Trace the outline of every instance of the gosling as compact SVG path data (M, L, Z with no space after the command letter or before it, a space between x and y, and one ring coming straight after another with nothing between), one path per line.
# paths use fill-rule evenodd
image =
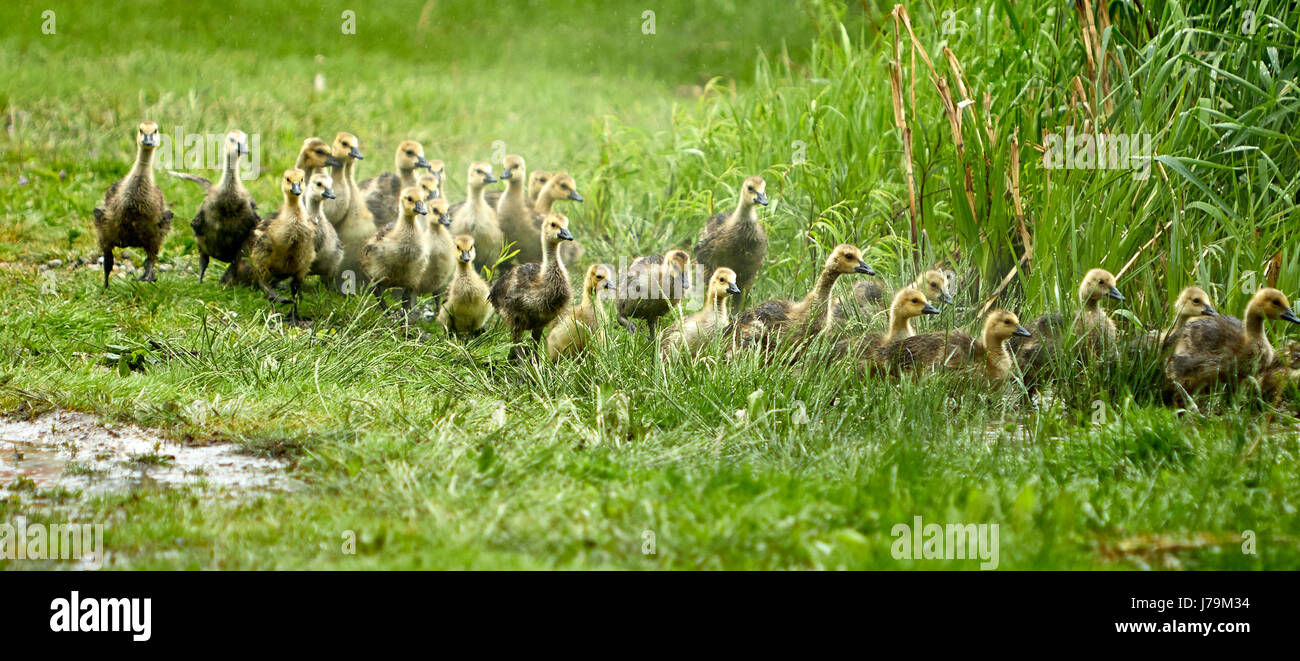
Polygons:
M492 305L489 301L489 287L473 266L475 249L473 236L462 234L454 238L457 255L456 272L448 286L446 296L436 319L450 334L471 337L481 334L492 312Z
M709 219L697 242L694 255L696 260L709 273L720 267L731 268L738 276L737 286L748 295L765 260L768 249L768 238L758 219L755 205L767 206L769 202L765 190L765 181L759 175L745 179L736 208L730 213L719 213Z
M315 259L315 230L304 209L301 200L303 192L304 172L298 168L285 171L281 180L283 203L277 212L261 222L253 237L250 258L259 287L272 303L291 303L293 318L297 322L301 287ZM272 289L272 284L286 278L290 279L291 299L285 299Z
M366 243L361 256L362 265L375 288L375 295L382 300L382 292L389 288L402 288L403 309L409 313L413 303L414 295L420 284L428 258L428 244L425 238L425 231L417 216L425 216L429 213L424 198L426 193L417 187L402 189L399 200L400 212L398 221L380 231Z
M452 221L445 198L436 197L426 200L428 228L424 235L428 258L417 289L418 293L439 295L451 280L465 251L458 248L449 230Z
M841 244L835 248L827 259L815 286L802 301L782 300L769 301L743 313L737 319L729 333L738 345L759 343L765 348L770 348L772 341L784 336L793 336L797 339L809 338L821 332L826 326L830 315L829 298L835 282L842 274L859 273L874 275L875 271L862 260L860 251L856 246Z
M728 304L730 297L742 293L736 284L736 275L731 269L723 267L715 270L709 281L704 308L679 320L666 330L662 341L661 350L666 356L677 350L684 350L696 356L699 350L723 331L728 322Z
M332 167L336 199L326 201L323 208L326 217L334 226L343 246L344 256L339 268L340 276L338 284L341 292L345 294L357 293L359 285L364 285L368 276L361 262L366 244L376 235L376 225L372 214L364 203L355 177L356 163L365 158L360 150L360 142L354 134L340 132L336 137L332 147L336 165Z
M506 182L505 192L499 195L494 202L490 197L487 201L494 206L504 242L513 245L517 253L512 261L516 263L526 263L533 260L520 261L521 247L527 245L529 256L533 256L534 250L539 244L537 228L533 224L532 211L526 200L526 167L524 159L517 155L508 155L503 163L501 179Z
M323 211L324 200L336 199L333 187L333 178L326 172L322 170L311 176L308 182L306 200L306 212L314 230L316 255L308 274L319 276L322 282L331 287L336 279L343 256L342 244L333 225L326 218Z
M941 312L929 302L924 293L917 289L909 287L900 290L894 295L890 306L887 333L871 333L855 338L850 338L837 343L834 356L851 356L861 363L870 364L877 362L881 349L896 342L916 335L912 320L924 315L936 315Z
M552 213L543 224L540 240L543 246L543 258L541 263L527 263L512 269L493 284L488 298L511 332L513 358L518 361L523 359L523 348L519 340L524 332L531 332L534 343L540 342L543 328L556 318L570 301L572 292L567 273L559 252L559 244L564 241L573 241L573 236L568 229L568 218L561 213Z
M113 264L113 250L118 247L141 247L146 253L144 272L136 280L151 282L156 280L155 267L162 244L172 226L173 212L167 207L162 192L155 183L152 166L153 154L159 143L158 125L150 120L138 124L136 137L137 153L133 167L126 176L109 187L101 204L93 210L94 226L103 255L104 288L108 288Z
M240 156L249 154L247 134L235 129L227 134L224 144L224 168L222 176L215 187L204 177L169 170L170 175L199 184L205 192L204 199L191 223L199 256L199 283L203 282L211 258L227 263L228 267L221 280L225 284L233 281L242 247L260 221L256 204L242 183L239 171Z
M1004 344L1012 336L1029 337L1031 332L1022 326L1017 315L1005 310L993 310L987 317L979 340L961 331L925 333L895 340L880 349L879 356L894 374L912 370L937 370L969 364L981 358L985 376L992 380L1000 380L1006 377L1012 367L1012 359Z
M603 307L599 299L604 291L616 289L613 271L609 266L601 264L593 264L588 269L585 275L581 302L565 311L557 320L546 338L546 347L549 358L553 361L577 356L585 352L591 344L594 335L602 330L605 316Z
M1166 365L1165 373L1169 380L1189 395L1214 384L1233 383L1248 376L1277 370L1286 367L1266 336L1264 326L1266 320L1281 320L1300 324L1300 319L1292 310L1286 296L1275 288L1262 288L1252 298L1245 310L1245 323L1228 315L1205 316L1190 322L1185 326Z
M467 199L454 205L449 209L452 216L452 232L456 234L469 234L474 236L476 248L475 269L494 266L499 259L504 242L502 231L497 221L496 213L487 203L484 196L486 186L498 181L493 175L491 166L486 163L476 162L469 165L467 183Z
M431 170L432 164L425 159L424 149L418 142L407 140L398 145L395 155L395 172L385 172L373 178L362 181L358 187L376 225L382 227L392 223L397 219L399 205L397 201L402 190L419 185L415 172L420 169Z
M689 287L690 257L685 251L674 249L663 254L639 257L631 263L618 284L617 301L618 321L634 334L636 326L632 319L645 320L650 338L655 338L657 320L679 305Z

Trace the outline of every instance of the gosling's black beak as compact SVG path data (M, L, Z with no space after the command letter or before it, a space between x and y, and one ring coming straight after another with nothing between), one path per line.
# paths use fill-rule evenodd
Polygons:
M323 197L327 199L336 199L336 194L334 193L332 188L325 189L323 193Z
M931 315L940 314L940 311L927 301L922 309L922 313Z
M342 162L338 159L331 155L332 156L327 156L325 163L326 166L334 167L338 167L342 165Z
M415 213L419 215L427 215L428 211L427 207L424 205L423 201L417 201L414 207Z
M763 206L768 206L769 202L768 198L764 192L757 192L755 201L759 204Z
M349 156L354 159L359 160L364 160L364 157L359 150L355 146L350 148Z
M432 189L428 191L427 190L425 200L428 201L437 198L437 189Z
M1203 309L1202 314L1208 316L1217 316L1217 312L1213 306L1208 305Z
M249 155L250 153L249 149L246 143L240 142L237 147L237 155Z
M1022 325L1018 324L1013 334L1017 336L1026 337L1030 337L1032 336L1031 332Z
M941 294L940 298L943 303L947 305L953 305L954 300L950 293L944 290Z
M559 232L558 237L563 240L572 241L574 240L574 238L567 228L561 228Z
M854 273L859 273L871 275L875 275L876 273L873 269L864 262L860 260L858 265L854 269Z
M431 164L422 156L417 158L415 166L417 169L422 168L429 170L431 170Z
M461 251L460 256L460 260L464 262L472 262L473 258L472 254L468 251Z
M499 180L490 173L484 175L484 179L485 183L495 183Z
M1292 323L1300 323L1300 318L1288 307L1281 315L1281 319L1285 320Z
M613 290L617 288L613 280L606 280L603 284L603 288L606 289Z
M1116 287L1112 286L1109 290L1107 294L1109 298L1120 301L1124 301L1125 298L1119 291Z
M741 293L741 291L735 283L729 283L727 289L728 293L733 295L737 295Z
M297 195L301 195L302 190L300 182L291 182L291 190L292 194Z
M158 136L156 132L151 134L145 134L142 139L142 144L145 146L158 146Z
M567 199L577 202L584 202L584 198L575 190L572 190L567 197Z
M503 170L502 175L501 173L500 179L504 181L513 178L513 173L511 169L507 168L507 169Z
M451 225L452 221L450 214L446 213L442 213L439 217L439 221L444 227L448 227Z

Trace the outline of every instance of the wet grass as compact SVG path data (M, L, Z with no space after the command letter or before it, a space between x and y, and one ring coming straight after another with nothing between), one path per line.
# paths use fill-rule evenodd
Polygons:
M1209 398L1198 415L1162 405L1152 358L1130 355L1111 365L1063 359L1051 395L1035 408L1015 384L993 393L959 373L909 381L866 379L835 364L775 370L754 356L709 356L701 366L660 360L649 342L617 333L608 351L579 363L518 367L505 363L506 337L498 329L467 345L396 328L367 297L342 298L310 288L303 307L313 327L288 326L257 293L198 284L188 220L200 196L189 183L162 182L179 220L163 252L170 269L153 285L117 279L105 293L94 269L71 267L94 253L89 211L130 160L130 126L146 114L165 126L220 132L231 126L262 135L264 172L285 168L305 135L360 134L368 156L363 177L385 169L393 143L411 136L449 164L452 198L459 198L465 162L488 157L498 139L539 167L573 171L588 202L566 209L589 254L607 262L690 243L707 213L730 206L741 175L762 172L777 203L763 214L774 245L756 297L802 296L825 247L844 240L862 244L881 272L902 277L910 268L905 189L885 67L893 48L888 7L777 3L758 12L660 2L655 36L641 35L641 10L565 9L567 40L540 26L555 12L539 2L520 17L466 3L439 3L428 20L358 7L359 34L338 37L338 9L282 23L301 8L265 3L229 12L236 29L178 38L179 24L207 25L218 18L143 3L113 39L89 40L112 20L106 10L59 11L58 39L38 34L40 8L24 4L0 9L6 24L37 26L4 34L0 64L13 81L1 92L9 122L0 162L0 409L21 413L61 406L160 429L170 438L237 442L255 454L288 458L301 490L216 502L191 488L104 495L54 503L21 492L0 503L0 519L64 521L71 511L105 521L110 566L138 568L975 568L979 561L895 561L890 529L919 515L932 522L999 523L1002 568L1292 568L1300 566L1296 419L1244 393ZM993 91L1003 120L972 163L990 163L977 225L957 211L966 201L947 123L922 71L910 117L916 123L918 166L942 179L923 200L928 262L957 257L969 284L939 323L967 327L1021 248L1001 179L1010 124L1022 121L1021 137L1062 126L1060 115L1030 123L1068 87L1082 57L1071 10L1052 18L1037 1L1017 4L1018 43L1008 42L1012 21L970 22L946 37L976 89ZM1079 265L1121 267L1160 227L1140 209L1218 208L1197 185L1176 174L1145 185L1105 172L1052 173L1025 164L1023 186L1039 245L1070 245L1012 282L1001 303L1027 312L1067 306ZM1153 326L1164 322L1166 294L1190 280L1231 284L1285 246L1275 223L1247 246L1240 228L1278 213L1291 184L1252 161L1231 164L1210 190L1262 167L1271 184L1195 221L1174 243L1159 242L1121 283L1132 301L1124 314ZM1295 163L1287 88L1279 86L1274 114L1262 113L1259 149L1277 163ZM1149 8L1158 37L1120 30L1162 46L1187 30L1172 2ZM940 41L943 6L911 8L917 34L931 49ZM1209 158L1212 144L1201 134L1168 136L1162 149ZM1296 285L1293 252L1284 252L1279 286ZM258 200L271 200L275 182L264 175L250 186ZM1138 109L1127 115L1154 126L1168 109ZM1173 267L1206 250L1220 256L1192 270ZM1215 291L1229 311L1242 299L1226 284ZM325 95L309 91L318 66L330 81ZM1256 556L1239 550L1243 532L1259 535ZM460 19L496 38L468 37ZM1136 210L1114 206L1134 197L1150 201ZM808 147L804 162L791 158L795 140ZM128 47L141 38L158 48L147 53Z

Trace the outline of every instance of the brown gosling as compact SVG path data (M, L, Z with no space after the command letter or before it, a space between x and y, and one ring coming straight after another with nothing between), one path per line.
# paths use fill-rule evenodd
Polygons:
M221 178L215 186L206 178L191 174L169 171L170 175L199 184L205 192L204 199L191 223L199 256L199 283L203 282L210 259L214 258L229 265L222 277L222 283L229 283L238 269L237 262L241 254L241 249L260 221L256 204L242 183L239 172L240 156L249 154L247 135L241 131L235 130L228 133L224 142L224 168Z
M874 275L874 271L862 260L862 253L855 245L841 244L834 249L828 257L814 287L801 301L783 300L769 301L744 312L737 319L729 333L734 337L737 344L761 343L765 348L770 346L772 341L784 336L793 336L797 339L809 338L821 332L828 324L830 295L836 281L841 275L851 273L862 273Z
M424 233L428 258L417 289L420 294L440 294L452 278L464 252L457 247L453 236L449 230L451 220L446 199L439 197L425 201L428 208L427 220L428 230Z
M1158 346L1163 350L1171 348L1176 344L1181 332L1188 322L1205 316L1217 316L1217 312L1210 297L1202 288L1195 286L1190 286L1183 289L1175 301L1173 307L1174 317L1170 327L1160 332L1155 339Z
M690 257L686 251L673 249L664 254L639 257L630 264L618 284L617 303L618 321L631 332L635 332L636 327L632 319L646 320L648 335L654 339L658 319L679 305L689 287Z
M495 201L489 200L494 206L504 241L513 245L514 250L519 251L512 260L515 263L526 263L533 260L522 261L518 258L523 254L521 246L529 245L528 256L533 256L534 250L539 244L537 228L533 224L532 211L526 200L526 167L524 159L517 155L507 155L504 161L500 180L506 181L506 190Z
M948 305L954 304L948 277L943 271L931 269L924 272L916 278L911 287L920 290L927 295L928 300L938 301ZM872 279L857 284L854 288L853 293L854 299L861 309L868 310L876 310L883 309L889 287L882 280Z
M745 292L742 296L742 305L752 287L765 260L768 249L768 238L758 219L756 205L767 206L768 198L765 192L765 181L759 175L747 178L742 185L736 208L730 213L719 213L710 218L700 235L695 248L695 259L709 273L720 267L731 268L738 276L737 286Z
M484 195L487 185L497 182L490 164L482 162L473 162L468 168L466 200L451 206L452 224L451 229L454 234L469 234L475 237L476 254L475 269L494 266L500 255L504 242L502 231L497 221L496 212L487 203Z
M533 206L532 221L534 232L539 232L545 218L551 213L556 202L565 201L583 202L584 198L578 191L575 180L566 172L560 172L552 175L540 192ZM523 263L540 260L541 256L537 251L539 244L534 233L532 241L526 237L518 247L521 252L516 257L516 263ZM576 240L562 244L560 248L561 254L566 264L575 265L586 251L581 242Z
M1283 369L1284 365L1265 334L1265 320L1281 320L1300 324L1300 318L1292 311L1286 295L1274 288L1262 288L1252 298L1245 310L1245 323L1228 315L1204 316L1189 322L1183 329L1166 366L1166 377L1189 394L1218 383L1233 383L1248 376Z
M1102 300L1109 299L1123 302L1125 298L1117 289L1115 276L1104 269L1096 268L1088 272L1079 287L1079 296L1081 308L1075 317L1074 326L1076 334L1087 336L1096 343L1111 343L1115 340L1117 333L1114 322L1100 305Z
M340 266L340 278L338 284L344 294L356 293L367 280L367 274L361 262L361 256L366 244L377 233L374 218L364 203L355 176L356 162L365 159L360 150L360 143L356 136L350 133L340 132L336 137L332 147L337 165L332 166L332 176L335 182L336 199L326 201L323 207L326 218L334 225L343 248L344 256Z
M667 329L664 334L661 349L665 356L677 350L685 350L694 356L705 345L724 330L728 323L728 303L731 297L742 292L736 285L736 275L730 268L722 267L715 270L707 285L705 306L700 310L684 317Z
M1006 310L993 310L987 317L979 340L962 331L936 332L915 335L890 342L879 350L879 359L885 363L894 374L915 370L939 370L972 363L982 358L983 373L991 380L1001 380L1009 373L1013 361L1004 343L1013 336L1028 337L1031 333L1021 325L1018 316Z
M574 240L568 229L568 218L561 213L552 213L543 224L540 240L544 246L542 262L523 264L512 269L493 284L488 298L511 332L514 360L521 360L524 355L520 339L524 332L531 332L534 343L540 342L543 328L556 318L570 302L572 291L559 249L560 242Z
M336 197L333 188L333 179L327 172L322 170L311 176L307 184L306 201L306 213L314 229L316 255L308 275L318 275L322 282L331 286L335 281L343 256L343 249L335 228L324 216L323 205L325 201Z
M166 205L162 192L155 183L152 165L153 154L159 143L158 125L150 120L138 124L136 136L137 152L133 167L126 176L109 187L101 204L93 210L94 226L103 255L104 287L108 287L113 264L113 250L118 247L141 247L146 253L144 272L136 280L152 282L156 280L155 269L158 254L165 238L171 229L173 213Z
M302 204L304 172L296 168L285 171L280 182L283 196L283 203L276 213L262 221L253 235L250 258L258 285L273 303L292 303L293 320L299 319L298 308L302 283L307 276L315 259L315 230ZM286 278L290 279L291 299L285 299L272 289L272 284Z
M1115 325L1100 304L1105 299L1124 301L1124 297L1117 288L1115 276L1104 269L1096 268L1087 272L1079 285L1078 296L1080 307L1073 317L1073 333L1085 339L1087 350L1095 354L1107 347L1117 355L1115 344L1117 333ZM1036 391L1040 373L1046 366L1050 356L1059 344L1060 335L1065 326L1064 318L1059 312L1039 317L1027 325L1032 334L1029 338L1014 338L1007 344L1015 353L1023 374L1025 383L1031 393Z
M318 137L311 137L304 140L294 167L303 171L305 177L309 180L311 176L328 168L335 168L341 166L342 162L336 157L330 145ZM337 177L337 171L332 175Z
M458 252L456 272L448 286L446 295L436 320L451 334L472 337L481 334L493 310L489 297L488 285L473 267L475 246L472 236L463 234L455 237L455 248Z
M838 343L836 354L841 355L849 354L862 362L875 363L881 348L903 339L916 336L912 320L923 315L936 315L941 312L932 305L919 289L909 287L900 290L895 294L890 305L888 329L886 333L873 333L854 338L849 338Z
M602 264L592 264L585 274L581 301L578 305L568 308L556 321L546 338L546 346L548 357L553 361L568 357L574 357L584 353L591 344L593 336L601 330L604 324L605 314L600 299L602 292L615 289L615 280L613 271L609 266Z
M361 257L362 265L375 288L375 293L382 301L382 292L389 288L402 288L403 309L409 312L411 308L428 260L428 246L423 225L416 217L428 215L424 191L418 187L402 189L398 202L400 209L398 220L378 232L366 243Z
M381 227L389 224L396 220L399 207L397 200L401 190L419 185L415 172L420 169L430 170L433 166L425 158L423 146L418 142L408 140L400 142L395 153L395 172L385 172L373 178L362 181L358 186L367 207L374 218L374 222Z

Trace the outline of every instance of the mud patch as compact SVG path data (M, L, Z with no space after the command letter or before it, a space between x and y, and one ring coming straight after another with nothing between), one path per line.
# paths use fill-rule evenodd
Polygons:
M0 419L0 499L16 493L62 488L89 494L195 485L216 493L236 496L248 492L291 489L293 483L285 473L287 463L279 460L240 454L236 445L225 443L197 446L182 445L162 438L150 430L130 425L106 425L97 417L82 413L61 411L45 414L31 421Z

